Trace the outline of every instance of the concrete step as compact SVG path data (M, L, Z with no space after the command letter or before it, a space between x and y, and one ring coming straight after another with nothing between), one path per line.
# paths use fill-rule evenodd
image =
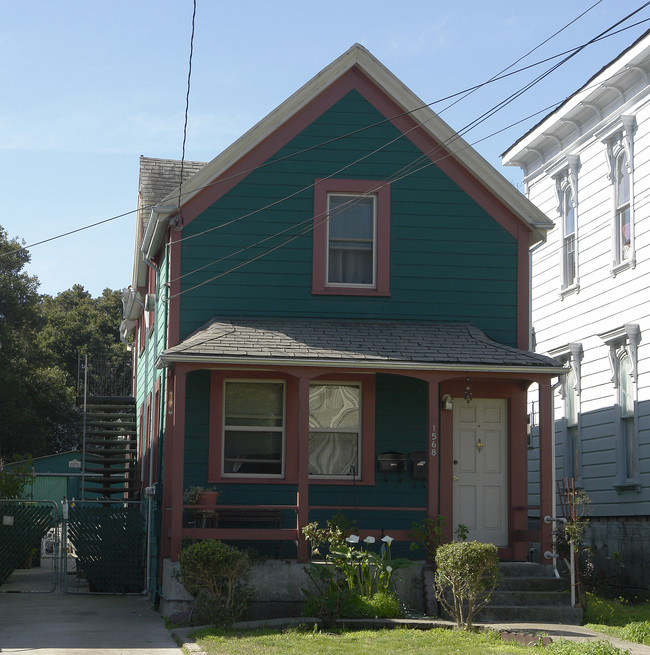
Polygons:
M515 577L532 578L555 578L555 574L552 566L529 562L500 562L501 576L511 578Z
M492 593L490 604L491 607L501 606L506 607L520 606L524 607L547 606L570 606L570 594L564 590L558 591L502 591L498 589Z
M510 577L502 577L497 587L497 591L564 591L566 587L564 580L556 578L532 578Z
M572 608L568 605L556 606L495 606L489 605L479 611L475 618L475 622L494 623L527 622L544 623L553 623L569 625L581 625L583 620L582 608Z

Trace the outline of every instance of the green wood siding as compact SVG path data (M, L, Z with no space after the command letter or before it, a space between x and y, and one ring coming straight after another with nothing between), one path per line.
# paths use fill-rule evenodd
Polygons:
M436 166L419 159L423 155L357 92L353 90L272 157L264 166L258 168L183 229L181 299L181 339L213 316L285 316L471 322L501 343L516 345L517 241ZM391 180L391 232L390 297L312 296L312 221L314 206L312 183L328 176L341 178ZM319 144L370 124L374 127L315 148ZM190 291L191 287L214 277L218 278ZM262 255L241 268L237 266Z

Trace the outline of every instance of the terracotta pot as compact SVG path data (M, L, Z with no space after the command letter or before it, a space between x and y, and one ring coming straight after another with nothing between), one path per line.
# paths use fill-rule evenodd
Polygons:
M211 506L216 505L219 494L219 491L203 491L199 493L198 505L207 505Z

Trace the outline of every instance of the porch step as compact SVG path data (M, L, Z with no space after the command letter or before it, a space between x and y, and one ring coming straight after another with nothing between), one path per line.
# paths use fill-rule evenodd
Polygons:
M505 562L500 565L502 579L492 595L490 603L476 615L476 622L535 622L580 625L583 619L583 608L571 608L570 595L566 589L564 581L555 577L552 567L545 565L525 562Z

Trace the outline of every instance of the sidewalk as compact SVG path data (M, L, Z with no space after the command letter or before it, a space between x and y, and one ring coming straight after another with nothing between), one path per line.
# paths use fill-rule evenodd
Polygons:
M184 655L175 643L160 614L153 610L148 599L142 596L121 596L68 594L55 591L51 593L0 593L0 653L23 654L37 651L42 655Z

